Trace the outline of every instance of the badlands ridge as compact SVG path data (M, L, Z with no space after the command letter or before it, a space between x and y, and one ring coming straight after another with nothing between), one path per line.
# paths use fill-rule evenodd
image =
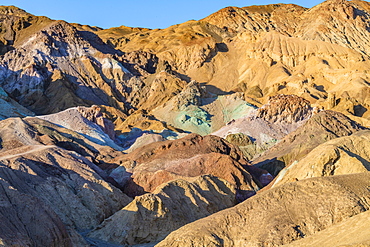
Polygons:
M13 6L0 6L0 246L300 246L370 246L370 76L370 3L365 1L329 0L309 9L292 4L275 4L262 6L228 7L198 21L193 20L163 29L134 28L123 26L106 29L35 16Z

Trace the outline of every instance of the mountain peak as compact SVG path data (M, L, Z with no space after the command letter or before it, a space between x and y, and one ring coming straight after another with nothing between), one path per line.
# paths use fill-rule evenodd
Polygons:
M31 14L22 9L12 5L13 6L0 6L0 14L5 15L11 15L23 17L24 16L30 16Z

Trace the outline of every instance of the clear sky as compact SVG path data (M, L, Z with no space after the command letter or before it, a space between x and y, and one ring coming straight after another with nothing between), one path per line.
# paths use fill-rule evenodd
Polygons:
M181 23L192 19L199 20L211 14L224 7L231 6L243 7L253 5L260 5L276 3L293 3L305 7L311 7L318 4L324 0L292 0L288 1L274 0L184 0L182 1L172 0L76 0L1 0L0 5L13 5L23 9L32 14L40 16L46 16L52 19L60 20L64 20L68 22L84 24L106 28L119 26L123 25L133 27L162 28Z

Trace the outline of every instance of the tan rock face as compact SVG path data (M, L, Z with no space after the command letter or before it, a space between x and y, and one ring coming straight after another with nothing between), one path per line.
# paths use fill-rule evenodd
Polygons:
M353 216L369 210L369 205L365 202L370 199L368 191L370 172L358 174L308 179L284 185L261 193L234 207L217 213L189 224L173 232L156 246L218 246L222 245L229 246L239 246L245 244L252 246L264 245L275 246L286 244L303 237L307 237Z
M338 137L350 135L364 128L363 127L342 114L331 111L322 111L311 118L293 132L289 134L285 137L277 144L264 153L259 157L253 160L252 163L260 167L268 170L271 174L276 175L281 169L287 165L289 165L296 160L300 160L301 159L317 146L325 142Z
M297 180L314 177L338 175L364 172L370 170L370 162L369 164L370 156L370 130L365 130L363 131L359 131L349 136L334 139L318 146L298 162L297 161L281 171L274 183L275 186Z
M231 134L227 135L225 139L229 142L237 146L245 146L249 145L253 143L250 138L246 135L242 133L239 133L235 134Z
M0 193L1 209L0 207L1 221L1 227L0 240L2 245L7 246L73 246L73 243L78 243L78 239L74 239L58 215L52 210L50 206L38 198L22 192L12 187L8 181L1 179ZM8 173L14 176L17 173ZM3 172L9 170L4 168Z
M188 181L180 179L165 183L158 187L151 193L137 197L128 205L106 220L89 234L89 237L96 238L118 244L130 245L147 243L152 242L157 242L163 239L171 232L186 224L221 210L235 205L235 187L224 180L208 175L190 179Z
M366 211L343 221L328 228L304 239L295 241L290 244L286 245L287 247L300 246L310 246L314 247L325 246L331 246L366 247L370 245L370 237L367 230L370 226L369 223L370 215L370 211Z
M264 119L270 122L282 122L293 123L309 119L312 115L314 113L309 101L295 95L277 95L269 98L269 100L267 104L257 109L257 113L255 117Z

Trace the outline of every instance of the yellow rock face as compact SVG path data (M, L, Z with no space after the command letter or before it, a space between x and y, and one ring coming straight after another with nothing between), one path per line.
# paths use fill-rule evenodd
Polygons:
M367 130L355 133L351 136L347 136L335 139L318 146L302 159L298 162L296 162L284 169L278 176L273 186L275 186L297 180L314 177L338 175L364 172L370 170L370 165L369 161L370 155L370 132Z
M357 174L308 179L283 185L261 193L232 208L224 210L212 215L189 224L173 232L156 246L245 246L280 246L302 238L311 236L318 232L353 216L360 214L369 209L369 205L365 202L369 199L368 188L370 172ZM364 234L364 240L369 235Z

